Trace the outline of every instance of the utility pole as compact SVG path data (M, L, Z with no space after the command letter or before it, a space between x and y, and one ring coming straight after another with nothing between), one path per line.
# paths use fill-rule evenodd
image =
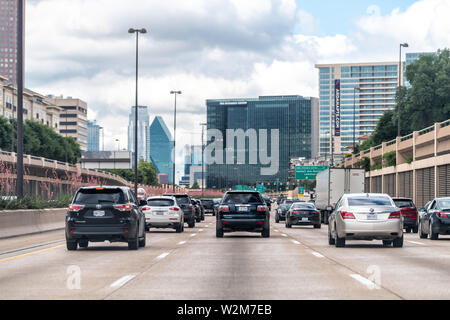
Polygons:
M200 123L200 124L202 127L202 197L204 197L204 193L205 179L204 174L205 170L204 163L204 148L205 150L204 141L204 129L207 124L208 123Z
M17 126L17 179L16 181L17 197L21 199L24 195L24 188L23 190L24 183L23 176L24 172L23 165L23 100L24 78L24 67L23 63L24 49L24 0L18 0L17 3L18 14L17 25L17 77L18 93Z

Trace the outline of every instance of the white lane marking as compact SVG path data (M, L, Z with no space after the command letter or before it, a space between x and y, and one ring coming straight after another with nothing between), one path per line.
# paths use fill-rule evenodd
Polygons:
M199 232L201 232L205 229L199 229Z
M278 232L280 231L275 229L276 232Z
M156 258L158 260L164 259L166 257L171 253L165 252L167 253L163 253Z
M110 285L111 288L118 288L122 286L134 278L135 278L135 275L127 275L119 279Z
M413 241L407 241L414 244L425 245L424 243Z
M368 279L358 274L350 274L350 278L351 277L367 287L368 288L370 289L379 288L375 283Z
M182 241L178 243L178 245L182 245L186 243L186 241Z
M317 252L313 251L312 254L317 257L319 258L323 258L325 257L321 254Z
M291 241L295 244L300 245L300 242L296 241L297 240L293 240Z
M281 234L281 236L286 237L288 236L285 234Z
M197 235L198 234L192 234L191 237L193 237Z

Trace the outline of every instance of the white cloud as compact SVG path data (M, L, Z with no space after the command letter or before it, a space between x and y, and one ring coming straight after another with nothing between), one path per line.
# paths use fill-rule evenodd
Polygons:
M262 95L293 94L318 96L318 85L316 63L396 60L399 42L409 42L412 51L427 51L450 46L450 25L447 21L450 14L450 3L446 0L420 0L405 11L395 10L384 16L373 6L368 8L367 15L357 21L354 32L344 35L320 36L320 20L299 8L294 0L211 0L167 1L153 0L36 0L27 3L26 66L28 87L42 93L79 97L89 103L89 118L96 119L105 129L105 148L110 149L116 148L115 139L119 138L122 146L126 146L129 108L134 104L134 36L127 33L128 27L146 27L150 33L140 36L140 104L149 106L152 120L155 115L161 115L171 130L173 125L173 96L168 93L174 89L184 91L178 100L177 145L177 166L181 167L183 162L183 145L187 143L200 143L201 122L206 120L205 99L240 97L255 97Z

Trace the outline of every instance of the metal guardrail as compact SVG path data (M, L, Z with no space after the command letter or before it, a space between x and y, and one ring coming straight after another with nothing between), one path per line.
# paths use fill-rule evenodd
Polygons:
M440 128L443 128L447 126L450 126L450 119L445 121L441 123L440 124Z
M410 134L405 136L400 139L401 141L401 142L409 140L413 138L413 133Z
M420 136L430 132L434 131L435 127L433 126L426 128L418 132L419 137Z
M396 143L396 140L392 140L392 141L386 143L386 146L390 146Z
M382 145L381 145L374 147L374 150L378 150L382 148Z
M370 149L368 149L363 152L364 155L370 153Z

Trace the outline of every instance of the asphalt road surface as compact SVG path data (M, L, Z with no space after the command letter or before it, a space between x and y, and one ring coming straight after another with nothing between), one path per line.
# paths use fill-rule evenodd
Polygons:
M151 230L147 235L147 246L136 251L128 251L126 243L90 243L88 248L70 252L65 249L64 231L55 231L36 235L0 240L0 299L198 299L273 299L277 300L320 299L449 299L450 292L450 237L442 237L437 241L419 238L417 234L405 234L404 248L383 247L380 241L348 241L345 249L329 246L327 240L327 226L323 224L321 229L313 229L312 226L285 228L284 222L275 224L272 213L271 238L262 238L260 234L244 233L226 233L223 239L215 238L215 217L207 216L205 221L180 234L168 229Z

